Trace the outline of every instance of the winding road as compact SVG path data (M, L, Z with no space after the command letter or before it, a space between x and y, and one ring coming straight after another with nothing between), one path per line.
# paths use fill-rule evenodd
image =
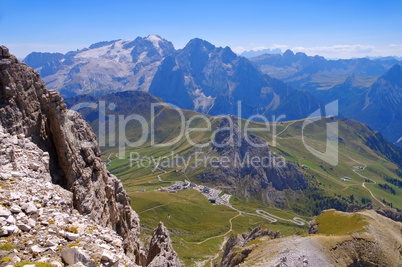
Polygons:
M356 169L353 169L353 173L354 172L361 177L365 179L363 182L362 183L362 187L369 191L370 194L373 198L374 199L384 207L386 207L386 206L383 202L376 198L370 189L365 186L366 181L365 180L368 180L372 182L372 184L376 184L377 183L373 180L359 173L358 172ZM357 163L363 166L364 167L360 170L364 170L367 166L367 164L362 163L350 157L348 157L348 158Z
M299 217L295 217L292 219L286 219L272 214L266 211L259 209L256 210L256 213L252 213L238 210L228 203L225 205L227 206L234 210L238 212L239 214L229 220L231 225L231 220L235 218L241 214L246 214L252 216L263 218L273 223L277 222L279 220L293 223L300 226L304 226L306 223L306 221ZM163 181L161 175L163 174L158 174L157 177L159 182L171 183L175 183L175 181ZM201 242L202 243L210 239L219 237L224 236L227 234L222 234L224 235L211 237ZM156 168L162 171L163 171L165 175L167 173L164 169L160 169L157 165ZM227 232L229 233L231 230Z
M278 221L279 220L290 222L295 224L301 226L305 225L306 221L299 217L295 217L292 219L286 219L272 214L266 211L260 209L256 210L256 214L242 211L239 210L230 205L227 205L231 208L236 211L240 213L246 214L252 216L260 217L268 220L272 223L274 223Z

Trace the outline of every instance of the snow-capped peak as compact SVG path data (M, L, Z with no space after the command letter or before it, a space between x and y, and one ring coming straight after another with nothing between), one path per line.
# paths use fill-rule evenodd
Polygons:
M151 34L145 39L152 42L158 42L162 40L162 38L160 36L152 34Z
M131 60L131 56L130 53L132 49L123 49L124 45L128 43L134 41L132 40L119 40L109 45L93 49L86 50L79 53L74 57L79 58L106 58L113 59L116 61L118 61L124 58Z
M162 54L162 50L159 45L159 42L163 40L162 39L160 36L151 34L152 35L150 35L145 39L147 40L151 42L152 42L153 46L158 50L159 54L163 55Z

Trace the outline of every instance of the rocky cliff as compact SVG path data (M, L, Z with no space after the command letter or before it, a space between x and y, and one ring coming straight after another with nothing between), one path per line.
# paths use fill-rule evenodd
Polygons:
M243 262L252 251L255 247L252 245L248 247L249 243L253 241L264 236L272 239L280 238L280 231L273 232L268 228L255 227L249 234L245 233L231 236L226 243L221 262L215 262L215 267L232 267L237 266Z
M101 226L110 228L123 238L122 246L126 255L139 264L145 264L146 256L141 248L139 239L140 227L138 215L131 209L130 200L118 179L107 171L100 158L101 154L97 144L95 135L89 126L78 113L67 109L63 99L57 91L49 91L37 73L25 64L20 62L14 57L9 55L8 49L2 46L0 52L0 121L5 130L12 135L22 134L28 137L43 151L49 154L49 174L46 179L72 192L72 206L81 214L87 216L93 221Z
M222 185L233 194L246 197L255 196L260 197L265 202L279 206L285 205L286 201L284 190L289 189L295 191L303 190L307 188L307 180L301 171L291 163L286 162L284 158L279 157L272 152L264 139L244 132L241 128L236 117L232 116L226 116L222 121L218 127L212 147L212 153L218 152L220 159L228 159L228 162L220 162L219 166L212 168L205 172L201 173L198 177L202 182L209 183L216 183Z
M105 266L136 266L133 260L125 252L123 238L110 228L102 226L91 218L81 214L73 208L73 194L65 189L50 182L49 161L49 154L38 147L22 134L14 135L7 134L0 124L0 236L4 238L0 240L0 255L1 263L14 264L20 266L24 263L30 263L45 262L57 267L64 266L63 262L69 265L80 262L86 266L97 266L97 262Z

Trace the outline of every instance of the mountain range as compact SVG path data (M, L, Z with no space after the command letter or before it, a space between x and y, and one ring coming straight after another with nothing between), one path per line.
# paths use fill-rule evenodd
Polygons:
M402 129L401 117L402 113L401 97L402 89L401 85L402 79L401 62L392 57L371 60L366 58L342 60L327 60L320 56L310 57L302 53L295 53L289 50L282 55L271 55L267 54L249 59L259 67L262 72L281 79L292 86L305 90L327 104L338 99L340 116L356 119L381 132L391 142L401 145Z
M184 48L176 50L172 43L156 35L150 35L144 38L139 37L134 40L120 40L96 43L87 48L63 54L55 53L32 53L23 60L40 73L49 88L59 90L64 96L69 97L79 94L90 94L97 96L109 93L129 90L149 92L169 103L185 109L190 109L210 115L232 114L246 119L253 115L263 115L269 119L285 115L285 120L301 119L307 117L326 103L339 99L339 116L356 119L379 131L391 142L402 145L400 131L400 119L402 115L400 100L401 93L400 82L402 78L398 59L392 57L373 59L366 58L329 60L319 56L310 57L303 53L294 53L288 50L282 54L266 54L249 58L237 55L228 47L217 47L206 41L196 38L191 40Z
M212 115L225 114L238 114L237 102L241 100L241 117L248 117L255 114L263 114L270 118L274 114L278 116L285 112L287 119L296 119L305 117L320 106L319 101L310 95L289 86L278 80L265 75L246 58L237 56L229 47L216 47L208 42L197 38L190 41L183 49L175 50L171 43L155 35L151 35L145 38L138 37L134 40L120 40L108 42L102 42L92 45L88 48L66 54L32 53L23 60L40 73L49 88L58 90L66 97L82 94L100 95L117 91L136 90L149 92L158 97L162 98L167 102L186 109L191 109ZM290 101L296 97L304 100L298 104Z

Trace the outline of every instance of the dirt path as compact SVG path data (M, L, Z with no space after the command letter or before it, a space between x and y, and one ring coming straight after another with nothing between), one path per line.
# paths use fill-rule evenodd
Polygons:
M226 233L219 235L211 237L208 238L202 241L198 242L188 242L182 239L185 243L191 244L195 244L199 245L204 243L212 239L218 238L220 237L224 237L231 232L232 232L233 228L232 220L241 215L241 212L239 212L239 213L230 219L229 218L230 228Z
M137 212L137 214L141 214L151 210L155 210L154 209L168 205L172 203L176 203L175 202L171 202L169 203L160 205L147 209L140 212Z
M379 203L384 207L386 207L386 206L383 202L376 198L370 189L365 186L366 181L365 181L366 179L370 181L371 181L372 184L376 184L377 183L373 180L359 173L358 172L356 169L353 169L353 173L354 172L359 176L365 179L362 183L362 187L369 191L370 195ZM367 164L362 163L352 158L348 157L348 158L357 163L363 166L364 167L360 170L364 170L367 166Z
M287 128L297 122L299 121L296 121L298 120L294 121L286 126L280 133L276 134L276 138L277 137L287 130Z
M223 251L225 245L227 241L227 240L226 236L220 246L219 251L219 252L218 252L212 257L211 258L209 261L210 261L210 266L213 267L214 267L214 263L216 259L217 260L219 258L220 254L220 251Z

